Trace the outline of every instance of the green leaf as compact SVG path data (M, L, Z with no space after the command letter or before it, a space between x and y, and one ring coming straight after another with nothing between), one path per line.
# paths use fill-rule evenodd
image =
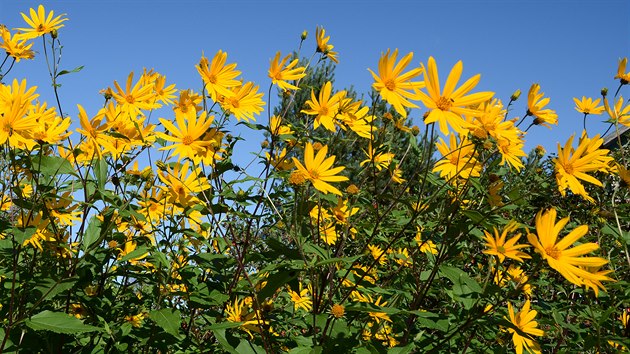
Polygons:
M267 352L261 347L245 339L241 339L239 344L236 349L237 352L241 354L262 354Z
M233 354L239 354L234 348L228 341L225 334L225 329L216 329L211 331L214 333L215 337L223 349Z
M93 166L94 170L94 175L97 182L98 189L102 191L105 190L105 186L107 181L108 174L108 166L106 161L104 158L100 158Z
M58 294L62 292L72 288L77 281L79 277L73 277L58 281L48 278L44 279L42 284L34 288L38 291L43 295L40 301L50 298L54 298Z
M206 328L209 330L223 330L227 329L234 328L241 326L243 322L238 322L224 321L226 322L216 323Z
M144 255L148 253L149 249L149 248L145 246L141 246L129 253L120 259L120 262L124 262L133 259L137 258Z
M55 176L61 174L68 174L72 175L77 176L76 172L70 162L66 159L61 157L55 156L47 156L43 155L41 156L37 155L32 157L31 160L32 168L37 171L45 175L50 176Z
M70 70L63 70L58 73L57 72L57 77L71 73L76 73L82 70L85 67L82 65Z
M89 249L101 239L101 222L96 216L92 216L90 220L87 228L84 235L83 242L83 250L87 252Z
M47 310L45 310L31 317L30 319L26 320L26 325L34 330L48 330L57 333L72 334L97 331L101 331L101 328L89 325L85 325L81 320L68 314L61 312L54 312Z
M151 311L149 314L150 319L151 319L166 332L172 335L177 338L181 337L179 331L181 319L181 314L179 310L165 308L165 309Z

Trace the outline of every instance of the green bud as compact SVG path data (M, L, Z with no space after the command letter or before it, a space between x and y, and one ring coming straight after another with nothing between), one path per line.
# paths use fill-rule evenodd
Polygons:
M308 33L305 29L301 34L301 39L302 41L306 40Z
M57 29L53 29L50 33L50 34L52 38L52 39L56 39L58 36L58 31Z
M604 87L605 88L602 88L600 92L603 97L606 97L608 92L608 88Z

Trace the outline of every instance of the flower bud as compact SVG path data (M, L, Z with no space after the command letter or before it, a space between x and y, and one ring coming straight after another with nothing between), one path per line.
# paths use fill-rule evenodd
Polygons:
M305 29L301 34L300 38L301 38L302 41L306 40L308 33Z
M600 92L603 97L606 97L608 92L608 90L605 86L604 88L602 88Z
M267 148L269 145L269 141L267 140L265 140L261 142L261 147L263 148Z
M411 129L412 134L415 136L417 136L420 132L420 130L418 126L414 125Z
M56 39L58 36L58 31L57 29L53 29L50 33L50 34L52 38L52 39Z
M519 89L518 89L511 95L510 100L512 101L517 101L521 94L521 90Z

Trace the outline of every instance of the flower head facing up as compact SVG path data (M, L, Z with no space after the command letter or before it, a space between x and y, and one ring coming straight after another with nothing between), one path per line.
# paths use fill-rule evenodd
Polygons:
M570 247L588 232L588 225L581 225L574 229L562 239L558 241L558 236L560 232L569 221L568 217L562 219L556 224L556 219L557 213L554 207L544 212L540 211L536 217L536 230L537 234L528 233L527 237L529 241L548 263L550 267L559 272L565 279L574 284L580 286L585 284L584 280L592 281L610 281L611 279L600 272L596 273L591 272L584 268L598 268L608 263L608 261L600 257L581 257L598 249L598 245L591 242L583 243L574 247Z
M495 94L492 92L480 92L468 94L478 83L480 79L480 73L469 79L457 89L456 87L463 70L463 63L459 60L452 69L442 90L441 90L436 62L433 57L429 57L427 67L424 71L424 81L426 86L427 94L419 90L419 98L430 111L424 120L426 124L438 122L441 132L445 135L449 134L448 125L458 132L463 132L465 129L461 126L465 123L461 115L465 114L471 116L478 115L477 111L468 107L484 102L488 100Z
M342 118L339 114L340 106L342 100L346 94L345 89L334 94L332 94L332 82L328 81L324 85L319 92L318 96L316 98L314 90L311 93L311 99L306 101L305 104L308 108L300 112L316 116L313 124L315 129L322 125L331 132L336 132L335 120Z
M43 5L39 5L37 11L31 7L29 11L30 17L23 13L21 14L24 20L30 27L26 28L17 28L24 33L20 35L25 39L35 38L57 30L64 26L63 22L69 19L63 17L65 14L54 17L54 11L50 11L47 15Z
M409 99L420 100L417 91L425 86L424 81L410 81L423 73L423 67L414 68L405 73L402 72L409 64L413 57L413 53L406 54L396 65L398 50L390 54L390 50L381 55L378 66L378 75L368 68L374 79L373 88L378 91L383 98L394 107L399 114L406 118L407 114L404 107L417 108L418 106L410 102Z
M297 58L293 60L288 64L285 63L292 57L291 53L280 60L281 52L277 52L275 58L271 61L268 75L272 80L272 84L278 85L279 88L283 90L297 90L298 87L288 82L290 80L298 80L306 76L305 67L297 66L299 62Z
M339 182L348 180L348 177L336 175L346 168L342 166L331 168L335 160L335 156L326 157L328 150L328 146L323 146L318 152L316 156L314 153L313 144L307 143L305 149L304 160L303 164L293 156L293 160L299 172L303 175L305 179L310 181L316 189L325 194L330 193L338 195L343 195L340 191L327 182Z
M544 332L538 328L538 324L534 319L538 312L530 309L530 301L527 300L520 311L515 314L512 304L508 302L508 308L509 320L518 330L512 328L508 328L508 332L513 334L512 339L517 354L522 354L524 349L530 352L537 353L541 353L541 349L538 343L531 338L531 336L543 336Z
M604 140L597 135L592 139L587 137L584 130L577 149L572 148L574 136L570 136L563 149L558 143L558 156L554 160L556 175L556 179L559 190L564 197L568 188L572 193L580 195L588 201L594 202L593 198L591 198L580 181L582 180L601 187L602 183L597 179L587 173L598 171L605 172L609 172L611 168L612 157L608 155L609 150L600 148Z
M240 81L236 79L241 73L240 71L236 70L237 63L226 64L227 58L227 53L219 50L215 55L211 63L209 63L207 58L203 54L200 62L196 67L204 82L206 90L212 99L216 102L219 100L219 96L231 97L234 93L230 89L236 87L243 85Z
M605 108L604 106L598 106L601 100L600 98L594 100L585 96L584 95L580 101L578 98L573 98L576 105L575 110L581 113L588 114L600 115L604 112Z
M484 229L486 245L487 249L483 251L484 254L495 255L498 257L500 262L503 262L506 257L522 262L524 258L532 258L527 254L519 250L530 246L528 245L516 244L521 237L521 233L518 233L506 242L507 234L516 231L520 226L514 221L510 221L504 228L500 236L498 230L494 227L494 237Z
M549 97L544 98L544 93L540 91L540 84L532 84L528 93L528 107L526 116L533 116L534 120L533 124L546 126L547 128L551 128L549 124L558 125L558 116L554 110L548 109L543 109L550 101Z
M33 44L24 39L20 33L16 34L12 36L10 32L4 25L0 25L0 49L4 49L7 54L12 57L18 62L22 59L33 59L35 54L31 48Z

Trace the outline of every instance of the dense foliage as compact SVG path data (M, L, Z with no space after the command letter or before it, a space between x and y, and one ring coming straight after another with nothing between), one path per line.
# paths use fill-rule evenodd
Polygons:
M11 77L11 69L22 60L45 58L56 95L61 77L81 70L62 70L60 47L66 17L38 7L22 15L26 27L13 30L0 25L0 47L7 53L1 65L0 102L0 286L0 352L145 352L316 353L333 351L362 353L457 352L611 352L628 350L630 303L630 229L628 151L621 132L630 126L630 107L621 95L630 80L624 57L614 78L620 84L613 98L603 89L601 98L576 98L576 111L586 115L605 115L616 136L614 148L607 149L601 136L582 131L549 155L541 146L528 154L524 150L526 132L555 126L559 118L538 84L531 85L525 102L518 90L504 104L496 93L475 91L480 75L462 79L462 62L445 72L432 57L418 67L412 65L413 54L389 50L375 62L373 92L363 94L334 87L334 66L339 57L323 27L315 29L315 53L302 60L300 49L311 40L303 32L297 53L273 57L267 72L280 97L279 107L271 108L256 84L246 81L221 49L211 58L202 57L192 73L205 82L203 92L177 87L159 73L148 69L102 91L104 107L93 112L77 103L77 117L71 117L65 102L44 103L26 78ZM251 165L237 166L231 157L245 153L243 139L231 134L235 123L266 136ZM413 125L411 116L422 117L421 127ZM522 119L513 116L516 109L526 112Z

